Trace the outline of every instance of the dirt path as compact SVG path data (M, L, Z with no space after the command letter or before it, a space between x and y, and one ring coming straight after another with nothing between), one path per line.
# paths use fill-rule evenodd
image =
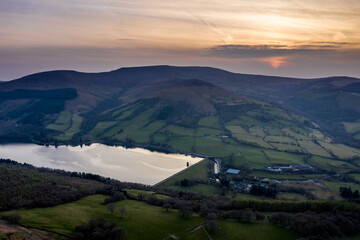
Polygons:
M29 239L33 240L37 240L31 236L31 235L17 227L0 221L0 224L13 229L19 232Z

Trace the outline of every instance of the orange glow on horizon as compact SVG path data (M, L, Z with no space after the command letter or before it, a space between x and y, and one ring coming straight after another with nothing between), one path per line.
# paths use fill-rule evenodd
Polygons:
M256 59L256 61L263 62L269 65L275 69L279 69L278 68L283 66L290 65L290 61L288 61L292 58L288 56L276 56L278 57L274 57L262 58Z

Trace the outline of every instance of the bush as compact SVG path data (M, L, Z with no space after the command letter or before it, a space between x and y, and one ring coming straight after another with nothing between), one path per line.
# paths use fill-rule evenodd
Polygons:
M14 224L18 224L20 221L21 220L21 216L20 215L15 213L16 214L11 214L3 216L0 218L10 223Z

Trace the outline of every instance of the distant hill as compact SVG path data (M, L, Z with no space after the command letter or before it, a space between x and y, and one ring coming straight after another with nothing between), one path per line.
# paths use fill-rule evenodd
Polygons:
M55 71L39 73L0 84L0 124L5 127L0 128L0 139L4 142L16 142L23 141L57 143L105 142L111 144L139 144L152 148L175 151L191 151L201 153L218 154L214 149L221 143L234 141L238 144L248 144L263 148L283 151L315 154L325 157L339 157L335 151L324 146L330 142L346 143L355 146L359 146L360 134L360 79L345 77L334 77L314 79L302 79L232 73L217 68L201 67L150 66L146 67L122 68L110 72L98 73L82 73L74 71ZM353 157L358 153L353 153L342 158ZM237 151L229 151L229 156Z

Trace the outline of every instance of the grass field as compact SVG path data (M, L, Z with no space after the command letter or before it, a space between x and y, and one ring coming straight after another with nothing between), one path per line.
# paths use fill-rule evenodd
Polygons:
M173 148L188 152L192 152L192 148L194 147L195 143L195 137L185 136L169 136L169 139L168 144L172 146Z
M329 152L333 153L333 155L334 155L341 159L348 159L352 158L356 156L360 156L360 150L346 146L342 144L332 144L327 142L319 141L319 144L323 147Z
M281 143L271 143L272 146L277 150L283 151L296 152L304 153L305 151L304 149L296 145L285 144Z
M168 125L161 131L163 132L167 131L175 135L184 136L194 136L195 134L195 129L191 128L187 128L173 125Z
M295 145L297 144L296 140L293 139L289 137L281 136L267 136L265 139L265 141L270 142L278 143L295 144Z
M186 240L198 240L204 237L202 228L189 232L184 231L204 221L205 219L195 216L186 219L180 216L177 210L170 209L169 212L165 212L162 208L149 205L143 202L130 200L124 200L116 203L117 207L125 207L126 211L123 219L117 213L111 214L102 203L106 197L101 195L92 195L78 201L49 208L41 208L26 210L17 210L0 213L0 215L5 215L11 213L19 213L22 217L21 224L47 229L65 234L72 235L76 225L82 224L93 218L103 217L109 221L115 222L126 230L128 240L157 239L163 239L172 234L179 234L179 239ZM272 239L277 240L286 239L296 239L302 236L282 227L267 223L248 223L224 221L218 221L218 231L215 233L209 233L212 239L216 240L225 239L233 240L254 239Z
M97 123L97 124L92 131L92 136L96 137L100 137L104 132L107 129L113 126L118 122L114 121L103 121L105 122L101 122Z
M220 188L217 187L213 185L199 184L191 186L187 187L175 186L170 187L170 188L182 191L189 191L205 195L216 195L220 194Z
M72 114L71 116L70 127L63 131L63 133L56 136L55 138L59 140L64 141L71 140L74 135L79 132L83 118L80 116L76 114Z
M343 122L345 128L347 132L352 134L353 133L359 132L360 130L360 122Z
M230 125L225 127L227 128L227 129L233 133L231 134L238 134L245 135L249 135L249 134L245 129L240 126L234 126Z
M163 187L167 187L174 186L175 182L186 178L189 179L197 178L198 179L208 180L208 165L210 161L210 160L205 159L193 165L180 172L179 173L172 176L166 180L155 186Z
M309 153L320 156L327 157L331 158L332 156L321 146L312 141L298 141L299 145L303 148Z
M298 140L305 140L307 141L312 140L310 137L300 134L288 128L284 128L283 130L282 128L282 131L285 135L295 139Z
M267 148L272 148L272 146L265 142L262 137L257 137L250 135L233 134L232 136L238 140L238 141L242 142L256 145L260 147Z
M221 126L219 122L219 118L216 116L208 116L210 117L205 117L200 119L198 123L199 126L209 127L210 128L221 129Z
M302 155L289 153L276 151L268 150L263 150L273 165L274 164L296 164L300 164L304 163L302 159L303 157Z
M214 137L218 135L222 135L225 134L224 131L221 130L208 128L201 127L197 129L195 135L198 136L210 136Z
M127 192L128 193L138 197L139 196L141 195L145 197L146 198L152 196L156 197L160 199L165 199L169 198L168 196L160 194L156 194L155 192L142 190L132 189L125 189Z
M312 175L308 175L306 176L298 174L279 173L266 171L254 170L248 175L251 176L255 176L261 179L262 178L267 178L275 180L304 180L317 178L318 176L313 177Z
M351 174L348 175L352 175L350 176L354 177L355 180L360 182L360 173L355 173Z
M50 124L45 128L57 131L62 132L70 128L71 124L72 113L68 111L62 111L59 115L57 119L54 124Z
M277 199L282 200L287 200L300 201L304 201L308 200L305 196L301 194L295 193L281 192L283 193L278 193L276 197Z
M257 148L245 145L240 145L240 146L236 148L240 154L241 154L242 158L235 158L239 160L235 161L235 163L239 165L243 165L254 168L259 168L259 169L265 166L269 166L270 164L263 152L262 152L260 148Z
M316 156L312 156L308 161L309 164L316 167L330 171L334 171L336 172L343 173L352 170L358 169L357 167L349 163L342 161L332 159Z

